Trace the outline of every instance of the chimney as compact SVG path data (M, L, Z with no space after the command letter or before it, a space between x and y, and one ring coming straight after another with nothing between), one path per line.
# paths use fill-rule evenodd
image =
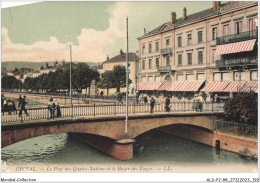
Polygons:
M213 10L216 11L220 6L221 2L219 1L214 1L212 2L213 4Z
M144 27L144 36L146 33L146 29Z
M120 51L120 55L123 55L123 52L121 48Z
M109 56L107 54L107 60L109 60Z
M187 11L185 6L183 9L183 19L184 21L187 17Z
M170 16L170 20L171 24L175 23L176 21L176 12L171 12Z

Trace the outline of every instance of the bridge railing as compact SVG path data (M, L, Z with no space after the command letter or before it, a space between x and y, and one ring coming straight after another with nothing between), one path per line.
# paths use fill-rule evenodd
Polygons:
M124 114L126 113L126 108L125 104L117 103L112 103L110 104L79 104L71 106L60 106L61 117L60 115L59 118L67 117L88 116L100 116ZM18 116L19 112L18 110L13 112L9 114L5 112L4 116L2 112L1 121L4 122L12 122L33 120L50 119L51 117L51 112L47 107L43 108L35 108L27 109L28 115L27 117L23 112L21 116ZM201 110L196 111L214 112L219 112L223 110L224 103L217 103L205 102L200 104L192 102L171 102L169 108L170 106L170 112L191 112L196 110L196 107L201 106ZM137 104L131 103L128 107L128 114L145 113L150 113L151 108L149 103L141 103ZM165 103L156 103L153 110L154 113L165 112ZM54 110L54 118L57 118L57 110Z

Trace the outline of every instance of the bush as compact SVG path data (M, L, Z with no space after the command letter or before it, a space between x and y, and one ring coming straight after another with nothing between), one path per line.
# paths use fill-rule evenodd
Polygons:
M258 123L257 115L258 111L258 107L257 96L254 92L249 92L251 93L239 93L233 98L228 100L228 101L224 106L224 113L227 121L228 120L235 121L235 122L249 124L253 125L257 125Z

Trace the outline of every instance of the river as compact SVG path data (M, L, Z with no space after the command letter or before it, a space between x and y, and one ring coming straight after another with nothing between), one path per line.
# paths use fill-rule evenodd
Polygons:
M168 164L174 167L176 172L181 171L182 167L186 167L185 171L196 171L198 170L191 168L197 165L207 167L211 167L211 170L215 170L214 167L222 167L222 169L226 167L249 167L248 171L250 172L257 168L257 160L246 157L233 153L221 150L216 150L215 148L161 132L156 130L152 130L137 137L134 146L134 157L128 161L119 161L95 149L90 146L70 137L68 134L52 134L25 140L6 147L2 149L2 161L9 163L18 164L28 163L31 164L37 163L43 165L53 164L62 165L79 164L77 165L95 164L104 165L109 164L124 165L139 165L154 164L158 165L163 164Z

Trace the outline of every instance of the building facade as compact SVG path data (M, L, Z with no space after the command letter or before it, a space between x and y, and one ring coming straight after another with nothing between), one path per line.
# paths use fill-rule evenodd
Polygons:
M220 2L214 1L211 8L189 15L187 9L183 8L182 18L176 19L176 12L170 13L170 21L160 26L138 38L140 57L140 71L139 82L164 82L179 83L193 85L192 83L201 83L201 86L195 87L196 91L191 91L188 86L182 90L169 88L165 90L179 92L178 96L183 95L179 98L185 99L185 95L190 92L194 93L201 90L207 93L212 92L220 92L232 96L234 90L223 90L229 85L237 88L238 82L245 81L244 85L257 80L257 26L258 2L254 1L234 1L221 4ZM205 89L210 82L215 82L213 85L220 85L216 82L222 82L222 90L211 90ZM229 82L225 87L225 82Z
M119 53L119 54L112 58L107 57L107 60L103 62L101 66L97 68L97 71L101 74L108 70L112 70L115 66L126 66L126 53L124 53L121 49ZM138 70L138 58L136 54L136 53L131 52L129 53L128 54L128 60L129 64L128 66L129 78L132 82L129 86L130 95L131 94L133 94L133 89L137 82ZM99 94L102 90L105 95L109 95L114 94L117 92L115 88L113 88L108 91L105 89L98 89ZM121 92L125 92L126 90L126 88L121 88L120 90Z

